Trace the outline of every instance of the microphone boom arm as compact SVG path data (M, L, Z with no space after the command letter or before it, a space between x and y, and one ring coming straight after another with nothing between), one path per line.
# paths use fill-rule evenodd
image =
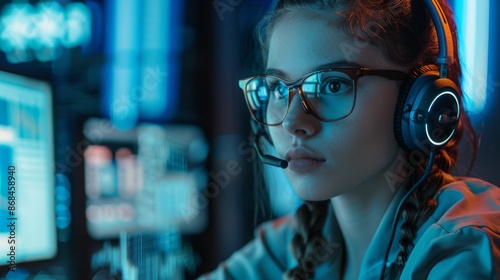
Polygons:
M286 160L275 157L271 155L265 154L263 154L263 153L259 147L258 142L259 141L261 136L265 133L262 128L256 128L257 124L252 123L252 128L254 131L257 130L253 144L253 146L262 162L269 165L282 168L284 169L288 167L288 163Z

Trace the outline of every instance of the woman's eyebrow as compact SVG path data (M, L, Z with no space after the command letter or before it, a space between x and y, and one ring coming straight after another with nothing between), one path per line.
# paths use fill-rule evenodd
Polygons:
M327 69L332 68L341 68L358 67L362 67L362 66L356 63L350 61L343 60L339 61L338 61L326 63L318 66L311 71L315 71ZM285 72L281 70L274 68L267 68L265 72L266 75L272 75L277 76L283 78L289 78L289 75Z
M315 68L317 69L314 70L322 70L332 68L344 68L355 67L357 68L362 66L358 64L351 61L341 60L342 61L337 61L324 64L321 65Z
M267 68L264 74L266 75L270 75L277 76L283 78L288 78L288 74L283 71L280 70L275 68Z

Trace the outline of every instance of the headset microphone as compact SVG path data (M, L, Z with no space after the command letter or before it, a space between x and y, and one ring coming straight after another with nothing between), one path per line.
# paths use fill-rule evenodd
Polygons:
M260 137L264 135L265 133L264 129L260 127L259 129L257 122L256 124L256 122L252 120L251 123L252 129L255 135L255 138L253 142L253 146L262 162L269 165L282 168L285 169L288 165L288 161L267 154L263 154L258 144Z
M256 142L253 143L253 147L254 147L263 163L266 164L273 166L280 167L284 169L287 168L288 164L288 162L286 160L282 159L266 154L262 154L262 152L258 146ZM258 140L256 136L256 141Z

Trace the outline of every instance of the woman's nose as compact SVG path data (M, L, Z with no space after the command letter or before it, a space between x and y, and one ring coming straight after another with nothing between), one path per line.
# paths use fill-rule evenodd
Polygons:
M303 101L297 91L295 95L294 95L289 107L288 112L282 124L282 125L287 132L293 135L301 137L309 137L315 134L319 129L320 121L316 119L313 115L308 113L307 110L310 110L309 105Z

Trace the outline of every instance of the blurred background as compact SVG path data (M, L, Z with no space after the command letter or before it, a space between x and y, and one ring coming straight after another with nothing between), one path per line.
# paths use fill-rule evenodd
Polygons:
M291 212L300 202L291 192L286 182L278 183L280 187L269 190L270 213L262 213L257 206L262 202L254 197L254 165L256 158L249 135L249 115L237 81L258 71L259 54L254 35L255 26L272 6L271 1L255 0L172 1L166 0L97 0L77 1L1 0L0 6L0 278L13 279L193 279L210 270L253 237L253 227L265 220ZM499 185L500 139L500 102L499 45L498 0L455 0L450 2L456 12L464 67L463 84L468 93L467 107L481 141L477 162L471 174ZM9 271L13 266L9 240L15 239L15 272ZM16 181L16 191L8 193L7 181ZM5 226L15 217L15 230Z

